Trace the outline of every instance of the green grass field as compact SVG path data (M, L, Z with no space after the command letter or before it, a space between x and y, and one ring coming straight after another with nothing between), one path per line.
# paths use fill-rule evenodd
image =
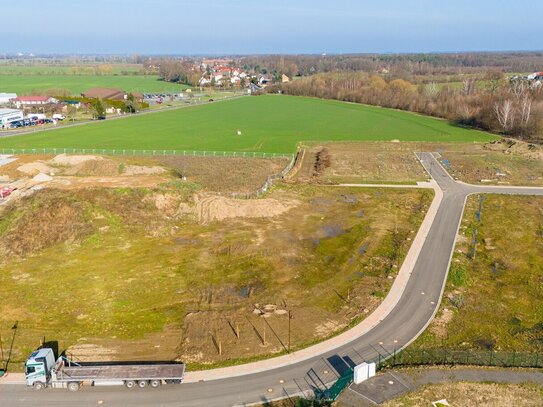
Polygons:
M107 87L120 88L129 92L178 92L187 87L186 85L175 84L159 80L158 76L144 75L96 75L42 74L29 74L19 75L3 74L0 68L0 92L13 92L22 95L53 90L67 90L70 94L77 95L93 87Z
M489 141L496 138L490 134L458 127L445 121L400 111L349 103L300 97L269 95L257 97L249 97L177 110L138 116L121 120L113 120L29 135L0 139L0 148L103 148L126 149L187 149L215 151L258 151L280 153L289 153L294 151L297 143L301 141L388 141L396 139L406 141L461 142ZM237 135L238 128L243 135Z

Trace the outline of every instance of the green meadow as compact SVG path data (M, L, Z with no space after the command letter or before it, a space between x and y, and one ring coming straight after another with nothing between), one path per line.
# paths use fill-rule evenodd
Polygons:
M456 126L446 121L406 112L350 103L291 96L267 95L256 97L246 97L233 100L150 114L146 114L118 120L111 120L27 135L0 139L0 148L90 148L119 149L162 149L224 151L253 151L283 153L294 152L298 142L307 141L390 141L395 140L417 142L483 142L493 140L495 136L482 132Z
M60 91L67 91L72 95L78 95L91 88L97 87L120 88L128 92L178 92L188 87L185 85L175 84L159 80L158 76L146 75L81 75L59 74L35 74L35 73L20 75L3 74L0 68L0 92L13 92L22 95L45 92L52 93Z

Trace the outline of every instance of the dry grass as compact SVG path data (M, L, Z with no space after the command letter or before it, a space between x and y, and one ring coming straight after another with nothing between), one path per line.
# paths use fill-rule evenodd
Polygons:
M450 145L442 150L442 161L453 176L465 182L476 184L532 185L537 186L543 185L543 148L537 145L525 143L520 141L503 139L492 143L484 144L464 144L456 146Z
M178 175L187 177L187 179L203 186L205 190L223 193L231 193L235 192L244 193L254 192L264 184L269 176L279 173L288 164L289 160L284 158L270 159L248 158L234 157L236 158L212 157L175 157L171 156L158 160L159 163L175 170Z
M414 392L383 404L383 407L414 407L431 406L431 403L445 398L452 407L537 407L543 405L543 392L541 386L531 385L497 384L491 383L469 383L461 382L459 383L443 384L426 386Z
M23 359L43 338L59 340L61 349L69 348L82 356L107 359L151 358L156 359L180 358L196 366L230 363L285 351L288 324L287 309L293 312L292 344L294 349L324 338L358 320L375 308L388 288L409 245L408 239L417 228L431 199L429 191L332 188L305 186L276 187L268 198L297 204L278 216L254 218L241 217L202 224L197 221L191 190L177 190L177 186L170 189L92 189L77 191L46 190L7 207L3 212L0 233L2 256L0 266L0 332L7 332L15 319L20 321L15 348L15 359ZM220 342L222 350L220 355L216 345Z
M333 143L311 144L306 145L306 152L302 166L297 175L296 179L301 182L342 183L413 183L426 180L427 176L413 153L421 146L411 143L357 142L346 142L344 143ZM319 166L319 171L315 171L319 155L322 151L326 151L327 166Z
M28 174L18 170L22 165L36 163L40 167L47 168L47 173L51 172L76 184L82 181L87 185L86 179L94 177L115 177L120 179L132 177L136 180L132 182L125 180L136 187L138 177L153 175L159 175L165 183L169 179L177 179L185 177L187 181L200 185L204 191L209 191L221 193L248 193L256 191L263 185L269 176L279 173L288 164L289 160L284 158L267 159L235 157L202 157L180 156L150 157L111 156L83 162L72 166L51 164L52 155L19 155L15 161L5 166L0 167L0 176L8 176L10 180L16 180L38 174L38 169ZM167 172L161 175L157 172L157 166L166 168ZM137 175L130 175L133 171Z
M543 293L543 197L531 197L488 195L482 203L481 223L476 219L480 204L478 196L469 197L440 312L429 328L412 346L425 348L446 346L451 349L473 348L512 351L543 351L543 318L541 314ZM475 259L469 257L475 229L477 229L477 241Z

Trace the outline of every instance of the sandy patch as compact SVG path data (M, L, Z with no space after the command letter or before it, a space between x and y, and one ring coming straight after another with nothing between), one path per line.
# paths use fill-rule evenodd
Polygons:
M430 328L431 332L439 338L445 338L447 335L447 326L451 321L454 316L454 312L447 308L444 308L439 316L438 316L433 320Z
M68 166L72 166L80 164L84 162L91 161L103 160L104 158L99 156L89 155L71 155L61 154L54 157L49 163L55 165Z
M215 221L220 221L231 218L264 218L277 216L282 214L299 205L298 201L290 200L280 201L271 198L255 200L241 200L228 198L220 196L209 196L205 197L196 197L196 214L199 222L204 223Z
M164 168L159 166L147 167L141 166L129 165L125 167L125 172L124 170L123 175L133 176L134 175L151 175L162 174L166 172Z
M50 172L55 170L54 169L45 163L40 161L35 161L37 162L27 163L22 165L18 167L17 168L18 171L28 175L32 175L32 176L36 175L40 173L52 173Z

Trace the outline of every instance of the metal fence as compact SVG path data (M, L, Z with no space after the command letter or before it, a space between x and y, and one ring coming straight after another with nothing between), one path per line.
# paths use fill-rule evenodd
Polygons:
M543 353L492 351L458 350L436 349L430 350L404 350L398 353L395 352L390 356L379 361L379 369L404 366L439 365L464 365L479 366L541 368L543 367Z
M34 155L80 154L81 155L96 155L94 154L113 156L185 156L208 157L235 157L258 158L287 158L291 159L296 156L294 154L280 153L254 152L215 151L183 150L161 149L148 149L144 150L128 149L108 149L60 148L28 148L24 149L4 148L0 148L0 154L7 155L27 154Z
M292 170L295 165L300 154L300 150L298 153L289 157L291 158L287 166L280 172L271 176L269 176L263 186L256 191L249 193L233 193L232 197L236 198L249 199L258 198L264 194L272 187L275 180L282 179ZM288 156L280 156L285 158Z
M463 350L434 349L428 350L404 350L384 355L380 354L373 360L377 365L378 370L388 369L396 367L431 366L437 366L442 365L451 366L458 365L471 366L529 368L543 368L543 353L517 352ZM315 393L315 400L326 401L335 401L344 390L352 384L353 380L353 371L351 370L342 376L330 387Z

